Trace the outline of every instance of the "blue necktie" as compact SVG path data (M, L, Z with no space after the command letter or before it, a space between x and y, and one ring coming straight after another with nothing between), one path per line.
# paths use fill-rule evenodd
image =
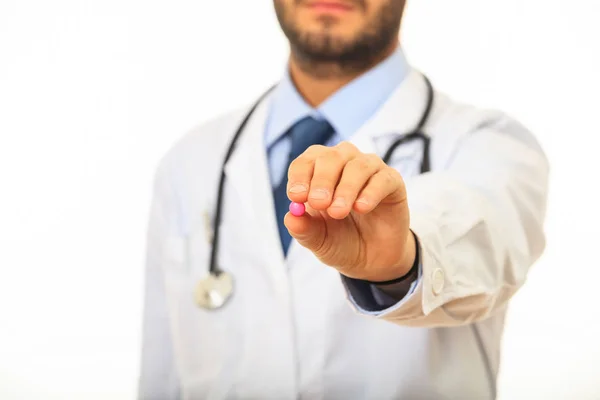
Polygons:
M284 254L286 254L291 241L291 237L284 224L284 216L289 210L290 199L287 197L288 169L292 161L302 154L309 146L317 144L323 145L327 142L334 132L332 127L326 120L317 120L311 117L306 117L298 122L286 133L284 137L290 136L292 144L285 168L285 172L281 181L275 188L273 192L277 219L280 237Z

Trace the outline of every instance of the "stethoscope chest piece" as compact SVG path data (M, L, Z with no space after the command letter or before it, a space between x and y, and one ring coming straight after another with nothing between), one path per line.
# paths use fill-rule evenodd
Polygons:
M202 308L209 310L217 309L223 306L230 298L233 292L233 278L231 274L222 271L217 274L209 274L198 282L195 292L195 300L197 305Z

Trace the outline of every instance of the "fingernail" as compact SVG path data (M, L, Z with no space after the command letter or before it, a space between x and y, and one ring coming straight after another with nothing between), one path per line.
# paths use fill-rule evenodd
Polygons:
M319 200L323 200L327 199L328 195L328 191L324 189L316 189L312 190L309 197L312 199Z
M360 203L363 204L368 205L369 203L367 199L363 197L362 197L358 199L357 198L356 203Z
M345 199L340 197L337 197L333 202L331 206L334 207L345 207L346 205Z
M306 191L307 189L307 187L305 185L301 184L294 184L289 188L289 192L292 193L301 193Z

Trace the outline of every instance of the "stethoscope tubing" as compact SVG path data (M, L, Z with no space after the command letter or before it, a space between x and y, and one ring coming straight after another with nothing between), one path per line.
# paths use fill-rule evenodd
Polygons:
M273 90L276 85L273 85L261 95L251 107L238 127L231 141L222 164L220 177L216 200L216 208L212 225L212 244L210 257L209 272L212 275L219 276L222 272L216 262L220 237L219 233L222 216L223 198L225 179L225 167L233 153L240 138L248 122L260 104L269 93ZM389 163L394 152L398 147L408 142L418 139L423 140L423 152L420 169L420 173L425 173L430 171L430 138L423 133L423 129L430 116L434 101L434 92L433 87L429 79L423 75L427 88L427 101L426 106L420 119L415 128L395 141L388 149L382 159L386 164Z

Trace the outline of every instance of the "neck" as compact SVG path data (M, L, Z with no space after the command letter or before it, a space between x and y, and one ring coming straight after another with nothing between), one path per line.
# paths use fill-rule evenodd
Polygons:
M362 68L346 68L338 63L320 64L314 64L301 60L292 53L290 57L289 66L290 75L295 86L300 94L310 106L317 107L333 94L350 82L374 67L389 56L396 50L399 43L395 42L388 49L370 63Z

